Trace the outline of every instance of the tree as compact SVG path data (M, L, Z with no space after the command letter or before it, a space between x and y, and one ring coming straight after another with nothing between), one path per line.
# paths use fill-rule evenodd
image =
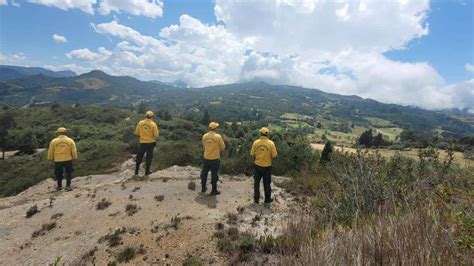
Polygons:
M319 130L320 129L322 128L322 125L319 121L316 126Z
M140 114L144 114L146 111L146 107L144 101L141 101L138 107L137 112Z
M329 141L327 141L325 145L321 154L320 163L323 164L330 161L330 155L333 151L333 146L331 142Z
M38 146L38 144L36 136L32 130L25 130L15 136L14 141L14 147L18 149L20 154L31 154L35 153Z
M372 146L373 135L372 134L372 129L369 129L362 133L359 138L358 141L359 144L364 146L368 148L368 147Z
M372 145L376 147L377 148L383 145L384 144L384 140L382 135L383 134L379 133L373 138L372 143Z
M202 124L207 126L210 122L210 117L207 109L206 109L203 116L202 120Z
M13 112L6 112L0 115L0 145L2 148L2 157L3 161L5 157L5 151L8 138L8 130L14 126L14 117Z

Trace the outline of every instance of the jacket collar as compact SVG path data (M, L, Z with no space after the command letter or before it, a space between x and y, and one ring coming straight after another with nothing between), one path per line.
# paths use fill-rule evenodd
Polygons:
M260 139L270 139L266 136L260 136Z

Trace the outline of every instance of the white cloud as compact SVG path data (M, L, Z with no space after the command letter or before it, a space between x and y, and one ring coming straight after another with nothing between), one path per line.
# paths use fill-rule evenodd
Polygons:
M118 38L121 40L116 46L107 64L117 74L133 75L143 79L157 79L165 81L180 79L185 81L192 86L199 86L238 82L245 49L245 45L236 39L221 25L205 25L198 20L187 15L181 15L179 24L164 28L160 32L160 38L143 35L136 30L113 21L109 23L97 24L92 24L92 28L98 33ZM90 51L82 49L81 54L89 54L81 57L91 59L91 64L97 65L94 56L90 55ZM79 52L75 52L75 56L79 57ZM71 58L74 55L70 53Z
M90 25L97 33L109 36L117 44L111 49L100 48L94 52L86 48L72 51L66 55L73 60L79 60L89 68L101 69L115 75L132 75L144 80L155 79L165 81L183 80L191 86L196 87L252 80L262 80L276 84L300 85L335 93L367 97L386 102L418 106L430 109L464 107L474 109L474 103L468 99L474 91L472 80L449 85L428 62L401 62L388 59L382 53L395 49L402 49L412 40L428 34L428 26L425 22L429 6L427 1L378 1L371 0L347 1L314 0L302 1L283 0L275 1L264 0L258 1L226 1L216 0L215 16L225 24L209 25L187 15L182 15L178 24L161 29L158 37L145 35L136 30L115 21Z
M99 13L103 15L107 15L113 12L119 13L126 12L138 16L142 15L148 17L152 18L161 17L163 14L163 2L160 0L130 0L126 1L120 0L100 0Z
M0 6L3 5L8 5L8 4L7 0L0 0Z
M383 52L393 49L401 49L411 40L428 34L428 28L425 22L429 8L429 0L411 1L404 3L400 1L359 0L350 1L316 0L297 1L293 0L248 0L244 1L236 0L216 0L215 11L216 18L224 23L230 32L243 39L250 39L254 42L253 46L256 50L275 53L280 55L296 53L311 57L326 55L331 58L331 53L337 53L343 50L351 49L363 52Z
M101 48L98 48L98 53L93 52L88 49L87 48L74 50L66 54L67 58L73 59L89 61L102 62L108 60L112 54L113 53L103 47L99 47Z
M45 5L51 7L55 7L64 10L75 9L79 9L84 12L90 14L94 14L94 10L93 6L96 2L96 0L28 0L28 2L38 4Z
M27 59L23 52L22 54L20 51L20 53L10 54L4 54L0 53L0 63L5 64L17 64L22 62Z
M53 34L52 37L53 40L58 43L67 43L67 38L64 36L56 34Z
M75 72L77 74L81 74L95 70L92 68L85 67L75 64L66 64L62 65L44 65L43 67L50 70L55 71L63 71L67 70Z
M466 63L464 67L465 71L469 72L474 73L474 65L472 64Z

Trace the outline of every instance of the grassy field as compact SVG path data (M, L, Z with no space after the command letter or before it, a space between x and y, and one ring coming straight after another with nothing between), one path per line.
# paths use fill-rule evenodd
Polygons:
M377 127L392 127L394 126L390 121L374 117L366 117L365 119L370 122L372 126Z
M392 150L386 149L367 149L372 153L379 152L383 156L387 158L394 156L397 152L404 156L410 158L415 159L419 159L418 155L419 149L414 148L409 150L403 151ZM459 152L454 152L454 161L464 167L470 167L474 166L474 160L464 158L463 153ZM338 151L344 152L356 153L357 149L343 146L341 145L334 145L335 149ZM310 144L314 149L319 150L323 150L325 144L317 143ZM443 160L447 158L448 153L444 150L438 150L439 154L439 158Z
M295 113L286 113L282 115L279 117L283 120L294 120L299 121L311 118L310 116L302 115Z
M398 136L403 132L403 129L398 127L391 127L387 128L375 128L375 130L377 133L381 133L383 135L391 141L396 141Z

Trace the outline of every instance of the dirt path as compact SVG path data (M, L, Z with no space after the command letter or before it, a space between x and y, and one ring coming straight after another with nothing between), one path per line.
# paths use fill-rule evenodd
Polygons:
M16 153L18 153L18 150L13 150L15 151L5 151L5 158L3 159L8 159L10 157L15 156ZM42 148L38 148L34 154L38 154L43 152L46 149ZM2 152L0 149L0 159L2 155L1 152Z
M257 235L270 234L278 234L289 216L295 211L293 199L279 187L273 185L275 202L270 210L252 203L252 181L250 177L242 176L222 176L219 186L222 194L216 197L199 193L199 169L191 167L173 167L153 174L145 180L132 180L130 170L133 162L127 161L118 174L80 177L73 179L74 192L54 192L54 181L50 179L43 182L14 197L0 199L0 265L46 265L61 257L61 264L90 264L105 265L116 260L117 254L127 246L143 251L128 263L132 265L168 264L179 265L191 254L207 264L224 264L227 258L216 251L216 240L213 236L217 222L226 223L226 214L235 212L238 218L237 227L242 231L249 231ZM107 241L100 239L118 229L118 246L110 247ZM38 205L39 212L30 218L25 217L26 212L32 205ZM97 210L97 203L104 199L112 204L103 210ZM33 237L34 232L41 229L44 224L52 224L53 229L40 232L38 236ZM137 206L137 212L132 215L127 214L125 210L128 204ZM188 188L189 182L196 182L196 191ZM251 220L259 214L263 219L256 223ZM286 179L282 177L274 177L274 184Z

